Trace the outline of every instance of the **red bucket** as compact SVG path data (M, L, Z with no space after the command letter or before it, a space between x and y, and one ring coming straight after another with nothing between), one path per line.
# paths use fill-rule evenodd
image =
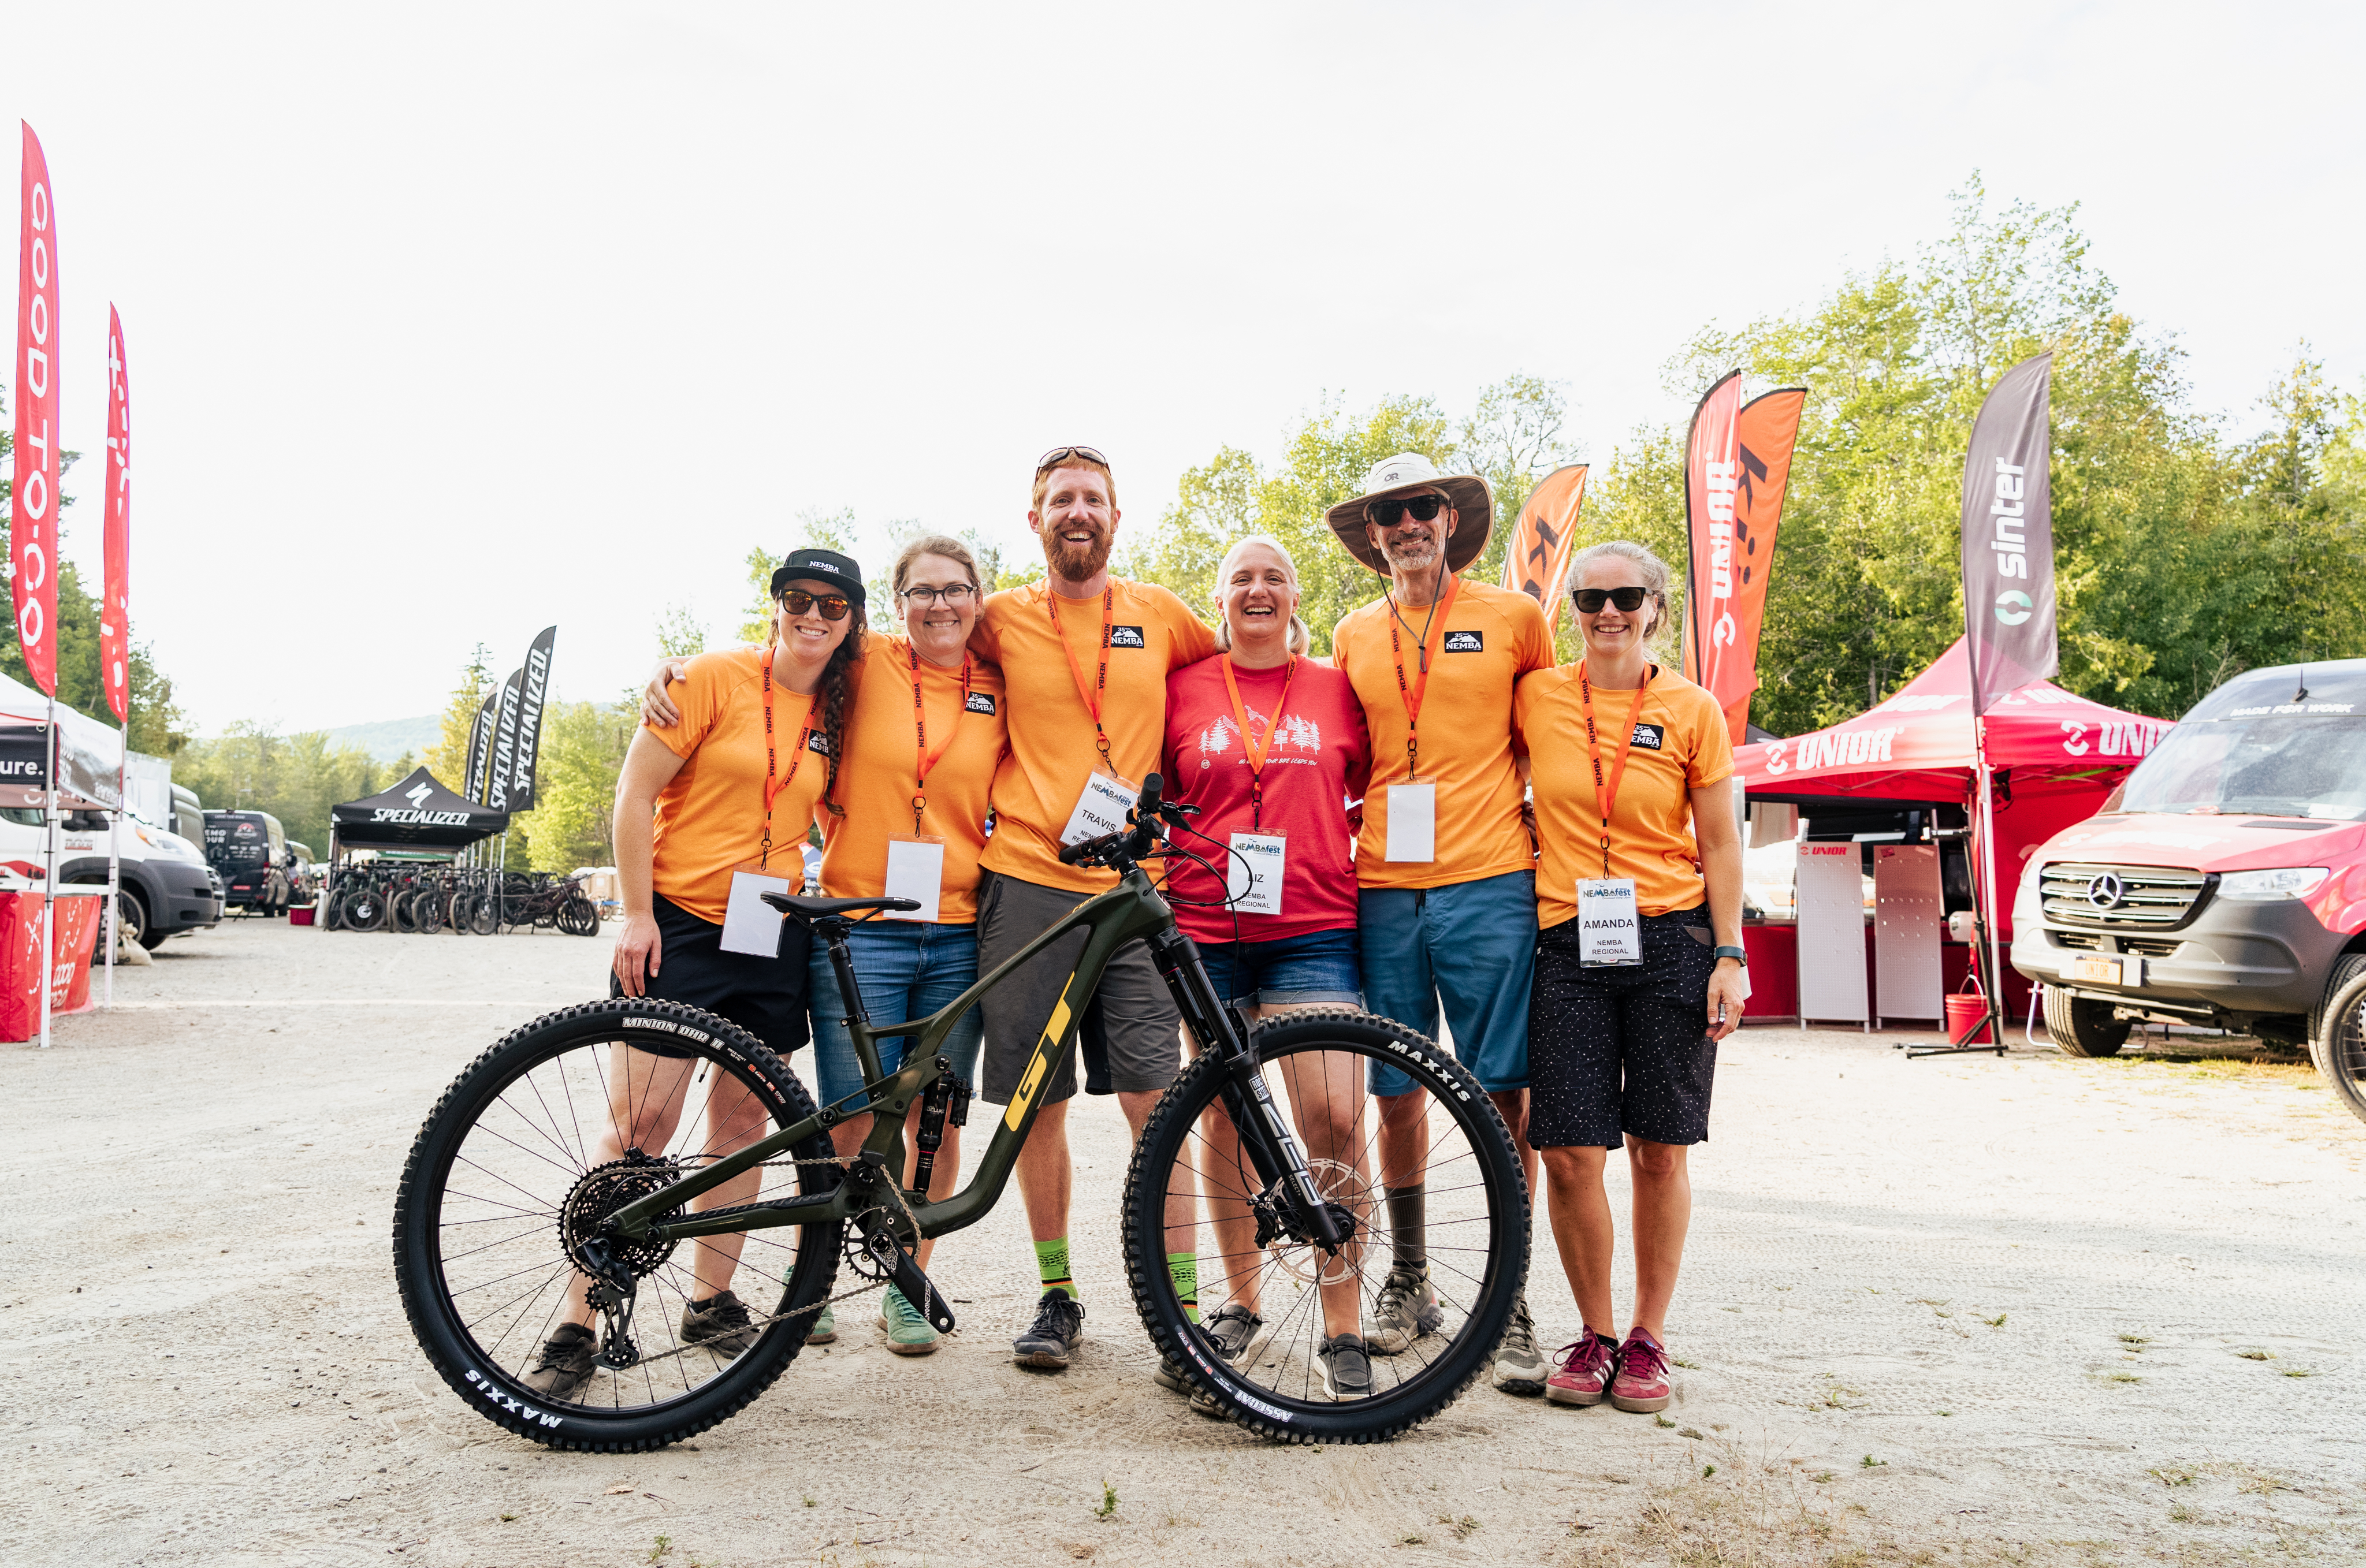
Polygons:
M1970 1043L1995 1044L1992 1032L1986 1022L1989 1003L1976 974L1969 974L1965 980L1966 989L1945 996L1944 999L1946 1029L1951 1043L1958 1045ZM1966 1039L1967 1031L1977 1037Z

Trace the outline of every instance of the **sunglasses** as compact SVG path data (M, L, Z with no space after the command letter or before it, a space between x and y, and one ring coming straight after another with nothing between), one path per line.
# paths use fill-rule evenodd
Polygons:
M851 607L851 600L842 594L815 595L803 590L788 589L779 596L779 602L791 615L801 615L817 608L824 620L834 623L845 619Z
M1606 602L1624 613L1632 613L1639 609L1651 592L1640 586L1625 586L1614 589L1583 588L1572 590L1572 596L1578 612L1588 615L1599 614L1604 608Z
M1079 458L1106 469L1112 468L1109 459L1095 448L1083 446L1068 446L1056 448L1045 454L1038 462L1035 472L1040 475L1070 460Z
M1385 529L1396 526L1402 517L1409 513L1415 522L1425 523L1434 521L1446 502L1444 498L1434 494L1409 498L1382 500L1369 503L1367 508L1367 515L1370 522Z

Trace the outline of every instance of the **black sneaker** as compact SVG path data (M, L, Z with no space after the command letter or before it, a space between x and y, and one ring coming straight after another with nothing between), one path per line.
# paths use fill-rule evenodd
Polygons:
M734 1292L727 1290L709 1299L687 1302L681 1322L680 1334L684 1346L706 1349L722 1359L735 1359L753 1346L759 1337L747 1309Z
M1367 1344L1363 1337L1351 1332L1323 1339L1318 1351L1318 1361L1324 1392L1336 1403L1369 1398L1373 1392Z
M1053 1371L1065 1370L1075 1344L1082 1338L1083 1304L1058 1288L1047 1289L1038 1303L1037 1314L1030 1329L1013 1340L1014 1360L1020 1366Z
M534 1369L523 1381L527 1387L551 1402L570 1402L595 1372L596 1335L583 1325L569 1323L561 1325L545 1342Z
M1219 1309L1203 1325L1203 1330L1215 1349L1226 1361L1237 1363L1258 1343L1264 1324L1262 1317L1236 1302Z

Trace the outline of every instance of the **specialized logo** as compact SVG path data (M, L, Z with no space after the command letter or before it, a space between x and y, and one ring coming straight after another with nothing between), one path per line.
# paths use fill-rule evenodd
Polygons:
M423 807L425 801L432 792L432 785L422 783L411 791L405 792L404 797L410 800L415 808Z
M2107 911L2120 907L2125 899L2125 886L2122 878L2115 874L2102 873L2089 881L2085 896L2088 902L2096 909Z
M1444 638L1443 652L1483 652L1483 634L1477 630L1460 631L1449 631Z
M1998 596L1995 607L1995 615L1998 622L2009 626L2021 625L2030 619L2034 610L2034 602L2030 595L2018 590L2008 590ZM2022 557L2011 557L2015 560L2024 560Z
M1110 647L1116 648L1144 649L1146 645L1143 628L1138 626L1113 626L1110 629Z
M1658 751L1663 748L1663 728L1660 726L1638 723L1633 728L1630 745Z
M997 713L996 697L991 694L973 692L967 695L964 705L965 711L991 716Z

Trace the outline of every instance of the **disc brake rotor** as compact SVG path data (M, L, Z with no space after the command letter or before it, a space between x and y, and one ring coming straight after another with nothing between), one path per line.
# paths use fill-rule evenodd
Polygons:
M1369 1235L1369 1218L1378 1193L1372 1182L1350 1167L1332 1159L1310 1159L1309 1169L1316 1187L1326 1202L1357 1217L1356 1230L1361 1235ZM1338 1254L1325 1254L1320 1247L1284 1239L1273 1242L1267 1250L1281 1270L1302 1282L1316 1285L1337 1283L1351 1278L1357 1270L1344 1247Z

